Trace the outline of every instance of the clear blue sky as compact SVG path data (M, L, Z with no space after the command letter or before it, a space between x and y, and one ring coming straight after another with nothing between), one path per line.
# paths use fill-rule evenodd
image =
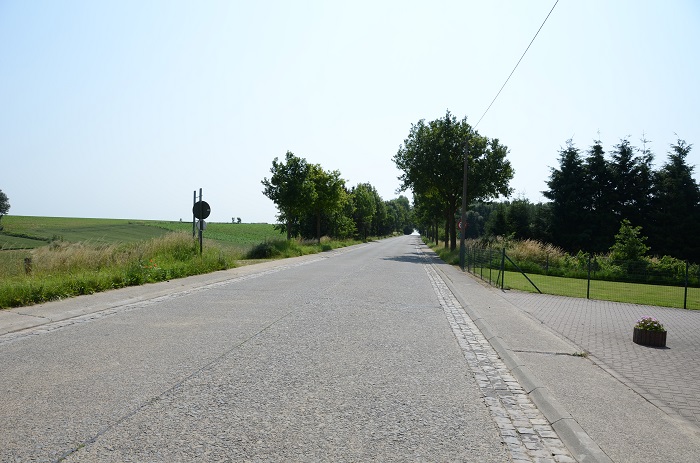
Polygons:
M261 180L268 175L272 160L290 151L328 170L339 170L349 186L370 181L385 200L397 197L399 173L391 160L415 121L440 118L447 110L476 124L555 2L541 1L157 1L0 1L0 188L9 196L13 215L191 220L192 191L203 187L214 221L275 222L276 208L262 193ZM557 167L558 151L570 137L584 150L599 136L608 151L625 136L638 146L644 133L660 166L677 135L696 146L688 160L691 165L700 165L700 1L561 0L501 95L477 128L481 134L499 139L510 148L509 158L515 169L514 194L540 202L552 167Z

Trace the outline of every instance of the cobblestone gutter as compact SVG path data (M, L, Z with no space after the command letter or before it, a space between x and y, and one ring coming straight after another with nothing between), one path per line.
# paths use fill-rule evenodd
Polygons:
M425 270L470 368L484 397L484 401L499 429L504 443L510 452L514 462L561 463L572 463L576 462L547 420L537 408L480 331L466 313L440 276L430 264L424 264Z

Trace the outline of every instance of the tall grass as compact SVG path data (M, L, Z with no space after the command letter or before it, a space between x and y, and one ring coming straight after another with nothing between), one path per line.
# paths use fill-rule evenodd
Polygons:
M207 240L200 257L198 241L188 232L172 232L158 238L128 243L106 244L86 242L71 243L63 241L54 241L49 245L30 250L18 251L3 251L0 261L0 309L23 306L118 288L162 281L234 267L245 259L272 259L298 256L326 251L354 244L358 241L333 241L325 236L319 244L314 241L268 239L257 245L244 248L240 245L232 246L227 242ZM24 257L31 258L31 266L28 270L24 264Z
M198 243L186 233L171 233L159 238L126 244L94 245L87 243L74 243L56 242L30 251L31 267L28 274L24 266L2 266L2 279L0 283L0 308L16 307L102 291L110 289L161 281L230 268L241 255L232 253L215 246L207 246L200 257Z

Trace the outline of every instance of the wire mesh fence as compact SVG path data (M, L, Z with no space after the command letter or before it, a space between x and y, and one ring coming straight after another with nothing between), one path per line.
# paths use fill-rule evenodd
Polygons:
M513 257L503 248L469 246L465 253L465 269L491 284L503 288L593 299L691 309L700 309L700 266L669 258L628 261L612 261L607 258L580 253L567 259L550 259L546 256L536 259L520 259Z

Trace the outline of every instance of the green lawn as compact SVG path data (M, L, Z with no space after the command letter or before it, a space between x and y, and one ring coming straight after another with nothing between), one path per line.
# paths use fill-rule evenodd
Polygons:
M650 305L683 308L684 294L684 288L680 287L591 280L590 291L590 298L594 299ZM580 297L585 298L587 294L587 280L583 279L566 278L534 274L527 275L543 293L574 297ZM535 288L518 272L505 271L505 287L525 291L536 292ZM700 288L688 288L687 309L700 309ZM493 270L492 278L496 280L498 272Z

